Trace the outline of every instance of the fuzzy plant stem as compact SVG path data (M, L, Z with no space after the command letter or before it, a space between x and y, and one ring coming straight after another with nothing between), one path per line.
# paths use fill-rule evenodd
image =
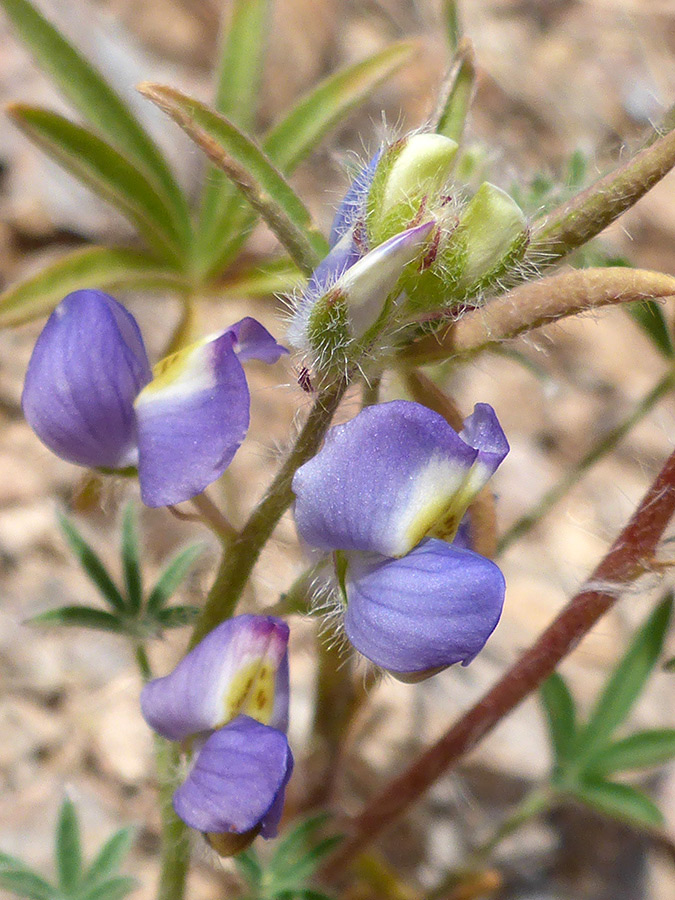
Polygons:
M207 597L206 603L196 623L190 646L195 646L203 637L224 620L231 616L259 555L281 517L293 500L291 485L296 470L316 453L349 382L346 376L320 392L290 454L265 494L234 541L226 548L213 585Z
M346 866L384 830L405 812L435 781L469 752L506 716L528 696L552 673L563 658L573 650L603 614L613 605L624 586L637 578L648 569L660 540L675 510L675 454L673 452L649 489L633 516L584 586L536 641L490 690L434 744L413 761L403 773L389 782L369 802L364 810L347 825L348 838L322 867L321 876L326 881L340 879Z
M178 745L156 735L155 740L155 755L158 779L161 816L161 861L160 876L157 900L183 900L190 861L190 841L189 830L173 810L172 799L176 785L176 776L180 766L180 751Z

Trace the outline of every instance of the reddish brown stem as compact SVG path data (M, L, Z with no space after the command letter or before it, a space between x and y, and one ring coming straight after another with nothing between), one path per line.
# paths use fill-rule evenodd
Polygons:
M622 588L645 571L675 510L675 452L669 458L627 525L581 591L574 597L535 643L482 699L462 716L438 741L422 754L400 775L389 782L348 826L348 837L324 866L321 875L326 880L338 879L344 873L346 865L414 803L435 781L468 752L509 713L541 684L617 599Z

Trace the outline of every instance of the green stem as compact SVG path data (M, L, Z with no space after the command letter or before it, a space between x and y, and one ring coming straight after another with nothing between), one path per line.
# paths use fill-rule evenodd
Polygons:
M232 614L261 551L285 511L293 500L291 484L296 470L313 456L319 447L348 384L348 378L344 377L322 391L317 398L291 452L266 493L253 512L237 537L226 549L213 585L209 593L203 610L196 623L190 646L195 646L204 636Z
M135 649L135 654L141 676L144 682L149 681L152 677L152 672L148 656L144 646L139 643Z
M177 785L176 777L180 764L180 754L178 745L157 736L155 740L155 754L158 777L161 814L161 862L160 877L157 900L183 900L190 859L190 843L189 830L182 820L177 817L172 805L172 797Z
M533 510L516 521L504 534L498 544L497 552L502 553L517 540L530 531L562 498L569 490L573 488L596 462L614 449L617 445L642 418L647 415L660 399L675 387L675 372L668 372L637 405L630 416L607 434L547 492Z

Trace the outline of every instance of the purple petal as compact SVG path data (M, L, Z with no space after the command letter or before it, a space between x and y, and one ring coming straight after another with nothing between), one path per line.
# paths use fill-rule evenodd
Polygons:
M473 489L476 494L489 479L509 452L509 444L492 407L487 404L481 403L475 405L473 413L464 421L462 430L459 436L468 444L476 449L478 453L471 479Z
M481 649L499 621L506 587L501 571L493 562L471 551L462 550L435 539L426 539L401 560L392 560L350 553L346 584L348 603L345 619L346 634L356 649L376 664L396 673L418 673L445 667L461 661L467 665Z
M245 716L241 716L209 737L199 752L193 767L185 782L174 794L173 803L177 815L189 826L203 832L223 833L228 832L245 833L261 825L262 836L273 837L279 820L284 790L293 768L293 759L285 734Z
M280 357L288 353L287 349L276 342L273 336L258 321L251 317L246 317L233 325L228 330L234 337L234 350L242 363L250 359L256 359L271 364L277 362Z
M401 556L410 550L443 515L464 483L478 453L464 442L440 415L414 402L395 401L366 408L347 424L331 429L321 452L297 471L293 481L293 489L296 495L295 517L299 533L308 544L324 549L365 550L392 557Z
M367 164L361 168L344 197L337 211L332 224L329 240L329 247L334 247L338 242L354 225L356 221L364 217L367 197L375 172L383 151L381 147Z
M330 251L311 275L304 293L302 303L309 303L326 293L346 271L360 259L363 254L354 238L353 230L348 230Z
M241 615L224 622L213 630L189 653L184 657L169 675L149 682L141 692L141 708L146 721L156 732L169 739L177 741L218 728L243 713L275 728L285 730L287 726L289 693L287 648L289 628L282 620L269 616Z
M143 503L152 507L175 504L199 494L225 471L244 438L248 427L250 399L244 372L233 347L234 335L228 330L215 338L198 343L163 360L155 369L153 381L140 393L135 402L138 432L140 486Z
M52 313L35 346L27 371L22 400L25 417L42 441L60 457L81 465L115 469L136 464L136 432L133 402L137 394L151 380L151 372L140 332L133 316L113 298L97 290L81 290L68 295Z

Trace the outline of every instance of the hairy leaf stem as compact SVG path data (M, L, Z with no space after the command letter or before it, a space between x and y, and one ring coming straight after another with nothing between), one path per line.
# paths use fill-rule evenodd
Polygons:
M457 721L440 739L417 758L398 776L385 785L368 803L363 811L349 823L347 839L325 864L321 874L326 881L339 878L347 865L385 829L407 810L435 781L479 743L481 739L545 680L568 653L572 651L598 620L616 601L623 587L644 573L675 510L675 454L673 452L650 487L635 513L583 587L535 642L486 694Z

